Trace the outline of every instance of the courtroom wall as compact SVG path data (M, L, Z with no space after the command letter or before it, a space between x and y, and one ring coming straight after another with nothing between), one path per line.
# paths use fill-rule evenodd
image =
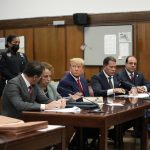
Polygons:
M149 11L150 9L150 1L148 0L123 0L125 1L119 0L43 0L45 1L39 0L13 0L12 2L9 0L1 0L0 3L0 20L9 19L31 18L38 17L45 17L58 16L71 15L75 13L80 13L82 12L92 14L105 13L126 12L145 11Z
M68 62L70 58L75 57L83 57L84 51L80 49L80 48L84 41L84 34L83 30L84 26L79 26L74 24L72 16L61 16L57 17L47 17L24 19L0 20L0 37L4 37L10 34L15 34L20 36L23 35L25 36L25 47L26 53L29 59L29 60L33 60L46 61L50 63L54 66L55 70L54 79L59 80L69 68ZM133 54L137 57L139 62L138 65L138 70L145 74L146 78L150 80L150 70L148 69L146 64L149 64L150 46L149 42L150 36L150 12L135 12L131 13L130 12L126 13L117 13L101 14L89 15L90 20L89 25L95 26L106 25L116 25L133 24ZM85 69L85 74L86 78L90 80L92 75L100 71L103 68L100 66L86 66ZM52 24L53 20L60 20L63 19L66 21L66 24L62 26L53 26ZM117 68L120 69L121 67Z

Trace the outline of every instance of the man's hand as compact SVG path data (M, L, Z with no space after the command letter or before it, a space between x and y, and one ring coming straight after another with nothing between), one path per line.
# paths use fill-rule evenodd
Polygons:
M125 89L121 88L114 88L113 91L115 93L120 93L125 94L125 92L126 94Z
M142 93L146 92L145 88L143 87L145 86L138 86L136 87L138 92L138 93Z
M76 101L78 99L82 97L82 93L78 92L73 95L71 94L68 95L72 98L70 99L72 99Z
M64 108L66 105L66 99L62 99L64 98L57 100L58 101L53 101L48 104L45 105L45 109L47 110L48 109L60 108Z
M129 91L129 95L132 94L133 96L137 96L138 94L137 88L135 87L131 87L133 88Z

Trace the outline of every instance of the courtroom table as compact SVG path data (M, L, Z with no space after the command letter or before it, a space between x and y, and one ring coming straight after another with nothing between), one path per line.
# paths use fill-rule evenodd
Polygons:
M61 150L65 150L66 149L65 142L65 127L60 127L56 129L53 129L45 131L37 131L26 133L22 135L16 135L18 136L10 135L6 135L1 133L0 136L0 150L35 150L47 147L51 145L60 144L61 144Z
M147 140L148 136L147 129L147 118L145 118L145 114L148 108L150 108L150 104L148 101L140 99L134 98L129 98L131 99L125 98L120 98L110 97L106 99L104 99L104 103L101 107L102 112L98 113L91 113L91 110L83 110L79 113L70 113L64 112L66 113L58 112L26 112L28 111L23 112L23 119L27 121L40 120L46 120L51 124L61 125L77 127L84 127L99 128L100 133L99 148L101 150L107 150L107 129L113 125L118 125L127 121L133 120L135 119L142 118L142 127L141 146L141 150L147 150ZM112 106L108 105L107 106L108 100L114 102L121 103L125 106Z

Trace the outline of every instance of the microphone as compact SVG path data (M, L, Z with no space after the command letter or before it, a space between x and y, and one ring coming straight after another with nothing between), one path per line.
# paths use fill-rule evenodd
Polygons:
M57 88L60 89L70 93L74 95L76 95L83 99L83 98L88 101L97 106L100 112L101 109L99 105L95 102L92 101L86 97L80 95L72 91L67 89L60 86ZM79 103L81 103L80 101ZM84 101L83 103L85 103Z

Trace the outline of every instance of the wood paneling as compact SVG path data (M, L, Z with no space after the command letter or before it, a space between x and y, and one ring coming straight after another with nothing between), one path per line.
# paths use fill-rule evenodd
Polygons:
M49 62L49 63L53 65L55 69L54 77L52 78L56 79L60 79L63 75L65 71L65 37L65 28L63 27L47 27L43 28L35 28L34 31L34 55L36 60Z
M5 30L5 36L7 36L11 34L13 34L19 36L25 36L25 52L29 60L33 60L33 56L34 58L33 53L33 29L31 28L26 28L28 29L21 28L23 29L13 29Z
M61 16L57 17L52 17L30 18L24 19L4 20L0 20L0 37L7 36L8 34L25 35L25 45L26 53L29 59L30 60L34 59L42 61L46 61L50 63L54 66L55 70L55 74L53 78L57 80L61 78L64 74L64 72L68 70L69 66L69 59L75 57L84 57L84 52L80 48L84 40L83 26L74 25L73 18L72 16ZM146 11L144 12L137 12L115 13L93 14L88 14L90 22L89 26L100 25L109 25L132 24L134 27L134 32L133 34L134 38L134 42L133 51L138 60L138 70L145 74L146 78L150 80L150 72L148 68L148 62L150 54L150 41L149 43L150 35L150 11ZM95 66L85 66L85 74L86 78L90 80L92 75L100 71L103 67ZM65 20L65 26L53 26L53 20Z
M83 40L83 27L73 26L70 26L66 27L66 52L67 60L66 58L67 64L67 68L65 69L69 68L69 60L70 58L79 57L83 58L83 52L80 48L81 44L82 46Z
M145 77L150 81L150 71L149 67L150 59L150 23L139 23L137 26L137 39L138 37L137 42L138 40L137 45L137 52L138 66L138 70L143 73L144 73Z
M101 67L90 66L89 68L89 66L85 66L85 78L90 81L92 76L97 73L101 71L100 70Z
M4 31L2 30L0 30L0 37L4 37Z

